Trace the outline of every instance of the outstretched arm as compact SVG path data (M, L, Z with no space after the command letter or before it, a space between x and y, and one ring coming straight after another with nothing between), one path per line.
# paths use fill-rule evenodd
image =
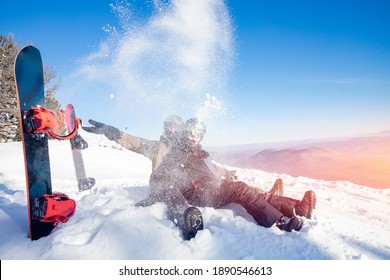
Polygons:
M92 133L105 135L109 140L116 141L121 137L122 132L118 129L112 126L101 123L90 119L89 122L92 126L91 127L87 127L83 126L83 129L88 132Z
M120 144L125 148L141 154L140 148L142 140L141 138L122 132L118 129L112 126L99 122L93 120L89 120L89 123L93 126L87 127L82 126L84 130L92 133L105 135L109 140L114 141Z

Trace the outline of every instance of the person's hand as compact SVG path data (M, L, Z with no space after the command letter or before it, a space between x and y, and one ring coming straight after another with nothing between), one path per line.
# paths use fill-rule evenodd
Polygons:
M88 132L98 134L102 134L106 136L109 140L115 141L119 139L121 135L121 132L116 128L112 126L92 120L89 120L89 123L93 126L89 127L84 127L83 125L83 130L84 130Z

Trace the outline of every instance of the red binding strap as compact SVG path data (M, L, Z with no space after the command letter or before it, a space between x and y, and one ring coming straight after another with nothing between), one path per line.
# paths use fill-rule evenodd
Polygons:
M74 130L67 135L60 135L55 132L59 131L64 124L64 111L60 110L58 115L53 111L40 106L36 106L31 108L27 111L24 112L24 125L26 132L35 134L46 133L50 135L53 138L60 140L68 140L73 138L78 132L78 127L81 123L80 119L76 117L74 119Z
M78 132L78 127L81 123L81 121L80 119L75 117L74 120L74 130L67 135L61 135L57 134L53 131L48 131L48 134L52 137L59 140L69 140L73 138Z

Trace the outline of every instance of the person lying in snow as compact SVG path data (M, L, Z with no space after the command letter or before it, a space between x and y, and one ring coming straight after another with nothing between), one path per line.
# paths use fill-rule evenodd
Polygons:
M168 209L168 217L181 229L184 239L188 240L194 237L198 231L203 229L203 221L201 213L197 207L210 207L219 208L231 203L240 204L254 219L260 225L268 228L275 224L281 230L290 231L294 230L299 231L303 225L303 220L297 216L311 218L313 210L316 204L316 197L314 191L307 191L302 200L298 200L283 196L283 182L278 178L270 192L265 192L258 188L252 187L241 181L236 180L234 174L226 172L222 176L206 160L208 152L202 149L200 143L206 132L204 124L195 118L191 118L185 123L180 117L172 115L167 118L164 123L164 131L159 141L145 139L125 133L114 127L92 120L88 120L92 127L82 127L85 131L104 135L110 140L115 141L125 148L148 157L152 162L152 173L150 177L150 195L145 199L137 203L136 206L149 206L157 202L162 202L166 204Z

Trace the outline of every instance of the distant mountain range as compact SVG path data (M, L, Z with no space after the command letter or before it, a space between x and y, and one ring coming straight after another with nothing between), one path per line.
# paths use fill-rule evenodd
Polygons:
M353 183L376 188L390 188L390 130L363 137L357 137L340 140L328 140L287 144L283 149L279 143L277 148L270 148L253 151L257 145L237 147L233 149L212 153L213 159L236 167L260 169L264 171L286 174L293 176L303 176L319 180L336 181L349 181Z

